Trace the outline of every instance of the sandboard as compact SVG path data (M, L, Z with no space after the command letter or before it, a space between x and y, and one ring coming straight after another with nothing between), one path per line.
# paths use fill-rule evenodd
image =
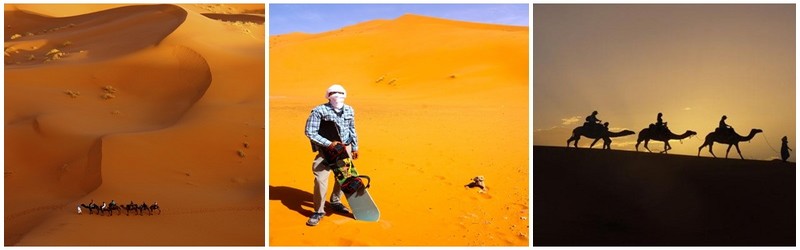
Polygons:
M347 201L356 220L369 221L378 221L380 214L376 204L367 190L370 184L369 176L359 175L356 169L353 161L342 146L332 150L322 149L325 160L325 164L334 172L334 177L341 187ZM330 121L322 121L320 124L319 134L327 139L331 141L341 141L338 128L334 122ZM367 179L366 185L359 179Z

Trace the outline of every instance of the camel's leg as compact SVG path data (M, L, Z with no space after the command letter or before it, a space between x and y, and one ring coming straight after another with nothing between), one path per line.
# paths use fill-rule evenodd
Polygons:
M602 138L598 138L594 140L591 144L589 148L593 148L593 144L594 145Z
M637 143L635 145L636 150L638 153L638 148L642 140L638 140L637 138Z
M726 152L726 157L725 157L727 160L729 152L731 148L733 145L734 144L729 144L729 145ZM737 148L738 150L738 145Z
M575 141L575 144L574 144L577 149L577 141L579 138L579 136L576 137L574 134L567 140L567 147L569 147L571 142Z
M714 146L713 142L710 142L706 145L708 145L709 151L714 158L716 158L716 156L713 152L713 144Z
M664 153L665 153L669 152L667 151L672 149L671 146L668 141L665 141L665 148Z
M646 148L648 152L652 152L649 148L648 146L649 140L645 140L644 146L645 150Z
M738 145L738 144L739 143L735 144L737 152L739 153L741 159L744 160L744 159L741 153L740 149Z

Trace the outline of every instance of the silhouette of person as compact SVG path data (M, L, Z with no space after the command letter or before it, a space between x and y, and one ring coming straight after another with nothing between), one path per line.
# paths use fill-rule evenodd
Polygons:
M659 112L657 116L657 117L656 127L659 129L666 127L665 126L662 118L663 114Z
M325 98L329 101L315 107L307 119L305 129L305 134L311 142L313 152L317 152L312 165L312 172L314 176L313 208L314 212L309 218L305 225L312 226L317 225L325 214L324 204L328 185L328 179L332 171L326 162L323 151L335 148L338 144L345 145L345 151L354 160L358 159L358 141L355 127L354 108L345 104L346 90L340 84L333 84L326 90ZM338 181L334 181L334 186L330 198L330 207L336 212L346 214L351 213L342 203L342 198L344 194ZM332 141L320 134L323 120L328 122L326 124L334 123L337 127L340 141Z
M104 202L103 201L101 208L103 210L105 210L107 208L107 204Z
M792 149L788 147L788 140L786 136L782 137L781 156L783 161L786 162L790 155L789 151L792 151Z
M593 111L592 114L586 117L586 121L587 127L592 127L596 125L600 125L601 120L600 120L595 116L599 113L597 111Z
M83 213L82 212L80 205L78 205L77 208L77 212L79 215Z
M608 139L609 141L606 141L606 138L603 138L604 143L603 144L602 149L610 149L610 143L610 139ZM604 124L603 122L603 132L606 133L609 131L609 122L605 122Z
M733 129L731 126L727 125L725 121L727 118L726 114L721 117L721 119L719 122L719 130L726 134L731 133L729 132Z
M112 199L112 200L109 205L109 207L113 208L117 206L116 202L114 202L116 201Z

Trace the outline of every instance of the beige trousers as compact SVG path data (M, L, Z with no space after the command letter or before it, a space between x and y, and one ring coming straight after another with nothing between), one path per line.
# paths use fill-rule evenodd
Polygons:
M325 213L324 208L324 198L327 191L328 179L331 174L332 170L323 164L323 156L319 150L312 164L312 171L314 175L314 192L313 196L314 208L316 213ZM330 199L330 203L341 203L341 197L344 195L338 182L334 180L334 185L333 192ZM348 155L352 156L351 146L347 146L346 149Z

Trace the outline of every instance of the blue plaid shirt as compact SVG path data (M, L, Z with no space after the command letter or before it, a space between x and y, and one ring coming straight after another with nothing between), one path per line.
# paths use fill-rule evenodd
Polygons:
M321 121L333 121L337 125L342 143L349 144L352 146L352 151L357 152L358 150L358 142L355 128L354 115L354 111L352 107L345 104L339 113L335 112L334 108L328 103L319 105L312 110L311 113L306 122L305 131L305 135L310 139L312 148L313 151L317 151L317 146L326 147L330 146L332 142L318 134Z

